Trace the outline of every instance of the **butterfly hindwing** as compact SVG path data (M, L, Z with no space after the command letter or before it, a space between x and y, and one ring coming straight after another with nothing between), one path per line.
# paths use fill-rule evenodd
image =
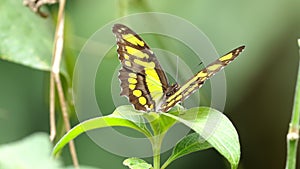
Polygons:
M159 107L158 103L160 103L164 95L165 91L168 87L168 82L166 76L153 52L148 46L137 34L127 27L123 25L119 24L115 24L113 28L113 32L117 38L117 42L119 58L122 64L122 67L120 71L119 78L121 82L121 86L122 90L121 95L127 96L129 100L134 106L137 110L150 111L155 111L157 106Z
M205 81L218 72L235 59L245 47L246 46L241 46L229 52L210 64L200 71L194 76L191 78L180 88L169 97L166 98L165 102L162 106L162 111L167 111L171 108L176 104L186 99L187 98L203 85Z
M125 68L121 68L119 72L119 78L121 82L121 89L122 87L121 95L123 95L127 96L130 102L134 105L135 109L140 110L147 111L147 107L151 108L150 107L155 103L151 102L151 97L149 93L145 87L146 86L145 81L145 76L142 74L138 73L134 73Z

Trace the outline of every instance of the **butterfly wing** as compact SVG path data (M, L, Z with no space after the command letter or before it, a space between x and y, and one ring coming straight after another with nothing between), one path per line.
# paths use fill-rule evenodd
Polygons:
M113 32L116 36L118 49L117 50L122 66L121 70L119 72L119 78L121 82L121 89L122 87L121 95L127 96L130 102L134 105L135 109L145 111L156 111L157 107L160 107L159 103L160 103L168 86L168 81L165 74L153 52L145 42L133 31L129 28L124 25L120 24L115 24L113 27Z
M204 84L205 81L223 68L231 62L242 52L245 47L246 46L241 46L237 48L224 55L215 61L210 64L202 70L200 71L194 76L185 83L182 87L177 90L171 95L168 97L166 97L165 101L162 105L161 107L161 111L166 112L176 104L186 99L187 98Z

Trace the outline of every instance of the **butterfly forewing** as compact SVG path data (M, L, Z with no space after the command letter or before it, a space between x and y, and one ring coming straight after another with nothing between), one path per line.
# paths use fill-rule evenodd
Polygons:
M137 110L150 111L156 111L158 105L161 101L168 86L168 82L166 76L154 54L145 42L134 32L130 29L124 25L118 24L113 25L113 32L117 38L117 42L119 58L122 64L122 68L119 72L119 78L121 82L121 86L122 90L121 95L127 96L129 100L134 106Z
M210 64L206 67L200 71L194 76L191 78L175 92L171 96L167 97L166 98L164 104L162 104L161 111L166 112L176 104L186 99L187 98L204 84L205 81L216 73L218 72L228 64L234 60L242 51L245 47L246 46L241 46L237 48L224 55L215 61Z

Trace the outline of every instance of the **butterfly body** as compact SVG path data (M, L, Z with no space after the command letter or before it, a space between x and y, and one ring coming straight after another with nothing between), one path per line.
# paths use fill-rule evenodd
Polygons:
M121 89L122 87L121 95L127 96L130 102L132 103L136 110L159 112L166 112L178 103L183 101L203 85L205 81L223 68L229 63L235 59L244 48L244 46L239 47L226 54L207 66L192 77L185 83L181 86L177 83L170 85L164 72L153 52L145 42L136 33L126 26L121 24L115 24L113 27L113 32L116 36L118 49L117 50L122 67L119 72L119 79L121 83Z

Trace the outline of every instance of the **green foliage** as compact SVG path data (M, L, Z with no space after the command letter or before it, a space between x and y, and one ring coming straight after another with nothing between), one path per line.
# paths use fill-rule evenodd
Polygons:
M193 133L186 136L178 142L174 148L173 147L173 151L171 155L161 168L164 168L168 165L173 161L185 155L189 154L193 152L204 150L212 147L207 141L200 137L201 136L197 133Z
M129 111L125 111L123 107L121 107L118 109L116 109L115 113L112 114L108 116L105 116L91 119L79 124L73 128L65 135L64 135L56 145L53 150L53 154L55 155L70 141L75 138L79 135L87 131L95 129L104 128L104 127L119 126L126 127L134 129L140 132L149 137L151 137L151 135L149 131L146 127L144 123L142 123L141 118L142 114L134 114ZM120 109L121 110L122 114L122 117L119 113Z
M73 167L69 167L65 168L59 160L50 157L51 151L51 144L49 140L49 135L42 133L37 133L21 140L16 142L7 144L0 147L0 169L57 169L74 169ZM81 169L94 169L96 168L82 166Z
M178 116L174 116L171 114L166 113L164 114L175 119L184 124L192 129L206 140L200 139L200 143L206 144L208 143L227 159L230 163L232 168L236 168L239 162L240 156L240 146L239 142L238 135L234 127L230 121L225 115L218 111L214 109L206 107L192 108L188 110L181 112L182 115Z
M150 169L153 167L151 166L153 165L149 164L143 160L138 158L129 158L123 161L123 165L127 166L131 169Z
M120 106L110 115L91 119L77 125L62 138L53 149L53 154L55 155L70 141L86 131L113 126L121 126L130 128L138 131L144 134L151 142L153 147L154 146L160 147L162 140L155 141L154 136L158 136L162 137L176 122L180 122L191 128L196 132L185 137L174 147L172 155L170 157L162 167L163 168L167 167L171 162L178 158L196 151L207 149L212 147L214 148L227 159L233 169L237 168L240 157L240 147L237 133L234 127L228 118L220 112L215 109L204 107L188 109L188 110L174 108L170 113L142 113L135 110L130 106ZM130 160L125 163L132 167L137 166L140 160ZM145 124L145 118L149 122L153 133ZM145 165L142 160L140 165Z
M19 0L1 0L0 5L0 58L12 62L40 70L50 71L51 67L51 61L53 44L54 30L54 26L52 21L50 18L46 19L39 17L34 13L27 8L25 8ZM65 68L66 67L62 67L61 72L67 78L67 72Z

